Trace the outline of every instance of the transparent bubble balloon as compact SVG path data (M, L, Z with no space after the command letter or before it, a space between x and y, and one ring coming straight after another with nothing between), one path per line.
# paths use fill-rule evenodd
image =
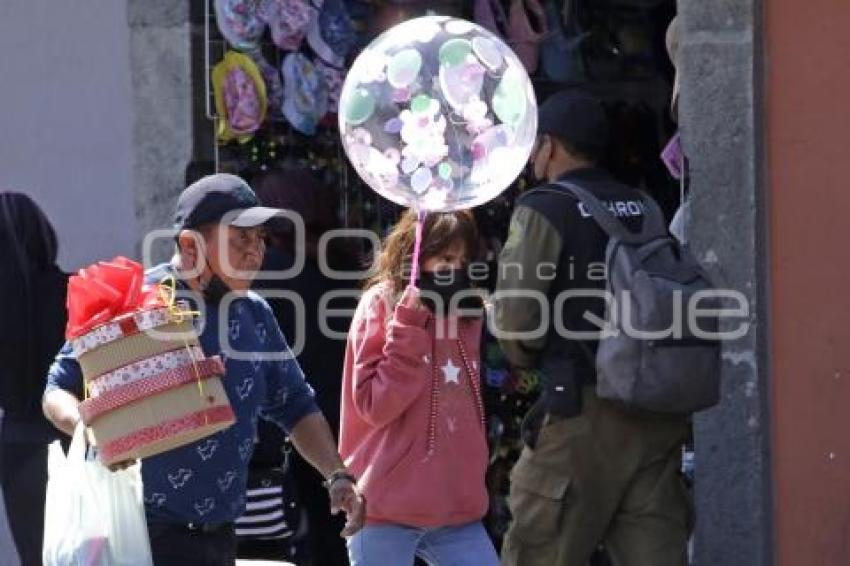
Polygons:
M381 195L397 203L426 211L448 211L473 207L493 199L515 180L526 165L537 132L537 109L532 83L516 55L494 34L466 20L440 16L426 16L401 23L376 38L354 61L343 86L339 111L339 128L346 154L361 178Z

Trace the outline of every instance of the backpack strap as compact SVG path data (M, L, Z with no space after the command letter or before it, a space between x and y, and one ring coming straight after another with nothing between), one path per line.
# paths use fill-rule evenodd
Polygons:
M660 207L653 197L644 191L639 190L644 202L644 222L642 228L642 233L649 239L661 237L669 237L670 235L664 215Z
M645 194L641 193L644 198L644 221L641 231L637 233L630 232L598 198L589 191L574 184L560 181L554 183L568 191L586 207L596 222L608 236L629 244L641 244L657 237L667 235L662 213L653 199ZM548 192L563 194L557 190L541 188L534 191Z

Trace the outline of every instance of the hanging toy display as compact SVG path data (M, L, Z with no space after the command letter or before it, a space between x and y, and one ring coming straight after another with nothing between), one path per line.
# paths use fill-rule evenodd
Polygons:
M251 58L240 52L228 51L221 62L212 69L212 80L217 114L220 118L217 131L217 137L221 142L226 143L235 139L242 143L249 141L265 120L267 109L267 97L266 86L259 68Z
M420 218L427 212L460 210L480 205L497 196L519 176L527 162L537 133L536 101L531 81L516 55L495 35L472 22L443 16L427 16L406 21L381 34L357 56L345 80L340 98L339 129L346 155L363 181L385 198L418 211Z

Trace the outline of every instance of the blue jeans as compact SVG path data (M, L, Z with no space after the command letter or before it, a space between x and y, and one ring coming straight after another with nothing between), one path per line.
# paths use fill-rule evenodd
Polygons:
M499 566L499 560L492 543L481 522L474 522L464 525L426 529L392 524L368 525L347 540L347 544L351 566L413 566L415 555L431 566Z

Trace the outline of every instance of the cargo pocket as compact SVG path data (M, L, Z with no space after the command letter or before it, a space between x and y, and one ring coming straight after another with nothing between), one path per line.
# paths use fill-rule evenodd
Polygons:
M537 466L522 457L515 466L511 474L511 488L508 500L513 522L512 527L513 534L522 541L531 544L542 544L552 540L558 535L564 511L565 500L571 480L561 473Z

